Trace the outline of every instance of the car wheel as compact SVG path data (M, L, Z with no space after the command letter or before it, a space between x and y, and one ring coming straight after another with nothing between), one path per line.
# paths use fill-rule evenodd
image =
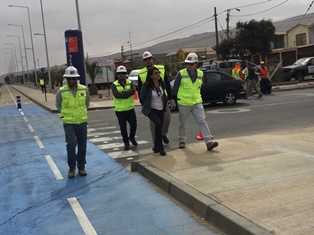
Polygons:
M297 72L295 76L295 79L300 82L304 81L304 76L302 72Z
M236 97L234 92L230 91L226 93L224 98L223 103L226 105L234 105L236 102Z

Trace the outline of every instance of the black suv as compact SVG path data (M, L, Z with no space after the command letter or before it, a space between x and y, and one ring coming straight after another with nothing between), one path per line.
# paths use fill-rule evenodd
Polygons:
M288 81L290 81L292 77L293 78L298 81L301 82L303 81L305 76L310 75L314 75L314 57L306 57L298 60L292 65L286 66L282 68L285 75L285 79Z

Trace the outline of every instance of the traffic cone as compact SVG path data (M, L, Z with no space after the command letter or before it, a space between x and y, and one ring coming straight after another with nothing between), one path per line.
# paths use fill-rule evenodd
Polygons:
M133 99L136 100L138 100L138 96L136 90L133 96Z
M200 131L198 136L195 137L199 140L203 140L204 138L201 131ZM214 136L212 135L209 137L212 139L214 139ZM206 122L206 117L204 119Z

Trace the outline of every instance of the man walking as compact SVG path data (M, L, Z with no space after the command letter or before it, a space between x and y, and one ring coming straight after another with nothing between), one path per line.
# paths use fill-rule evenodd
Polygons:
M189 53L186 58L185 62L188 68L180 70L176 76L173 91L177 95L177 99L179 111L179 148L185 148L186 136L186 127L189 116L191 112L194 118L197 123L200 130L202 132L207 149L209 151L218 146L218 142L213 142L211 138L211 133L208 126L203 105L202 106L201 88L203 81L203 72L197 68L198 62L198 56L194 53Z
M135 139L135 136L137 127L137 123L136 114L134 108L134 101L133 96L136 91L135 85L134 87L132 83L129 79L126 79L127 69L123 66L117 66L116 73L119 79L113 82L111 87L114 98L114 105L115 113L118 119L121 133L123 139L124 145L124 150L130 150L129 139L134 146L139 145ZM130 126L130 136L128 136L127 127L127 121Z
M65 134L66 145L67 153L67 162L69 167L68 176L70 178L74 178L76 166L78 167L80 177L88 175L85 169L86 159L87 135L87 128L88 114L87 110L89 106L89 93L87 87L83 85L77 83L77 80L80 76L76 68L70 65L65 71L64 77L67 79L67 85L63 86L57 91L56 98L56 106L62 116L61 116L63 123ZM76 151L76 146L78 146L77 154Z
M244 80L243 77L242 71L241 68L241 63L239 62L238 61L232 71L232 77L236 78L240 78L240 79Z
M42 93L47 93L46 90L45 82L44 78L40 78L39 80L42 91Z
M248 97L252 96L252 89L254 89L258 94L258 98L260 98L264 95L257 89L257 82L258 78L256 73L255 72L253 68L252 70L252 65L249 61L247 64L248 74L247 79L248 81L246 91L246 97Z
M171 92L171 88L168 76L163 65L154 65L154 61L153 56L149 51L145 51L143 54L143 60L145 64L145 67L140 70L138 74L138 90L139 96L140 98L140 93L142 86L146 81L147 73L148 69L151 68L155 67L159 69L161 79L163 80L166 86L166 91L168 99L169 102L173 102L172 94ZM162 129L162 139L165 144L168 144L169 142L167 135L171 119L171 112L169 107L167 106L165 111ZM155 136L154 131L154 124L151 120L150 122L150 126L153 142L154 143L155 143L154 136ZM143 104L143 100L140 100L141 104Z

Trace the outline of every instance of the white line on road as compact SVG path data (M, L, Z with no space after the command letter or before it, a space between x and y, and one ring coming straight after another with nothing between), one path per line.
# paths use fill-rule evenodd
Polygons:
M29 124L27 125L30 131L30 132L34 132L34 130L31 125L32 124Z
M59 180L63 179L63 177L60 172L53 160L50 155L46 155L45 157L50 167L54 174L56 179Z
M97 235L97 233L90 222L82 208L79 203L75 197L73 197L67 199L71 206L85 234L90 235Z
M38 136L34 136L34 138L39 147L40 148L44 148L44 146L40 140Z
M25 122L28 122L28 119L24 116L23 118Z

